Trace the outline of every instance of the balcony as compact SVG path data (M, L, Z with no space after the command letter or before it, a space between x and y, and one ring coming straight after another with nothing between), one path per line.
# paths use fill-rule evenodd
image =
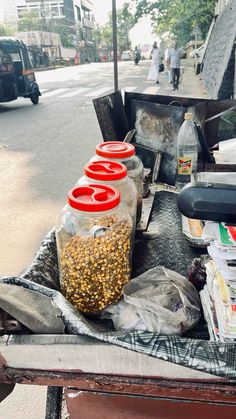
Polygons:
M83 8L84 8L90 11L94 10L93 9L93 2L90 0L81 0L82 9Z
M82 19L83 27L93 29L94 27L94 22L86 18L84 18Z

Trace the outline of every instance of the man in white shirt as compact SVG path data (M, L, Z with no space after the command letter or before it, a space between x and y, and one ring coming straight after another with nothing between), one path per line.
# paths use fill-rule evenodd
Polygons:
M183 54L183 51L176 46L178 46L177 42L174 42L173 47L169 49L168 53L167 62L167 66L171 71L172 78L173 90L174 90L178 89L180 74L180 60Z

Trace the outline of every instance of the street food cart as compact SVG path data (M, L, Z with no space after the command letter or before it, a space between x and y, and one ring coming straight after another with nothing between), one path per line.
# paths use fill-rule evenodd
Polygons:
M0 278L0 290L9 296L8 300L0 299L2 336L0 340L0 382L4 384L31 384L48 386L48 396L46 418L59 418L61 413L62 389L70 418L149 418L172 419L197 418L201 415L205 418L234 418L236 413L236 351L234 342L216 342L210 340L207 327L203 318L194 328L183 336L169 336L143 331L116 332L108 329L101 319L82 316L74 311L59 292L58 271L54 229L44 240L30 267L18 278ZM176 136L186 111L192 111L201 136L201 171L236 171L236 165L215 165L209 149L221 139L235 137L235 127L233 123L227 124L221 116L236 109L236 102L232 100L221 101L129 93L125 92L123 101L121 92L117 91L111 95L94 100L94 104L104 141L113 140L130 141L135 145L137 153L150 171L150 190L143 202L142 220L137 229L133 263L133 278L148 270L161 265L187 276L193 259L202 257L207 251L191 246L183 236L180 215L176 202L177 193L174 187L176 168Z

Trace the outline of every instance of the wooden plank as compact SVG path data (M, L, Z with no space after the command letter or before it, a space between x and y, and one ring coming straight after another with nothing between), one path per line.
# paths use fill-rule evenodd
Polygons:
M213 379L220 380L218 377L175 364L164 361L150 356L96 340L85 336L67 335L13 335L8 337L6 336L0 338L0 354L1 352L0 367L3 371L6 367L17 369L32 369L46 371L70 371L68 372L80 371L84 373L105 374L114 374L118 375L174 378L210 380Z

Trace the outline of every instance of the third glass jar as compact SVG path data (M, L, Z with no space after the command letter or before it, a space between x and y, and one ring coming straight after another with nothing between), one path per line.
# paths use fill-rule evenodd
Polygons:
M136 186L137 190L138 197L137 202L137 223L141 220L142 210L143 179L144 169L143 164L139 157L135 155L135 148L132 144L119 141L110 141L108 142L99 143L96 147L96 154L90 161L104 160L104 159L113 161L114 160L123 163L127 168L127 173L129 177L133 180Z

